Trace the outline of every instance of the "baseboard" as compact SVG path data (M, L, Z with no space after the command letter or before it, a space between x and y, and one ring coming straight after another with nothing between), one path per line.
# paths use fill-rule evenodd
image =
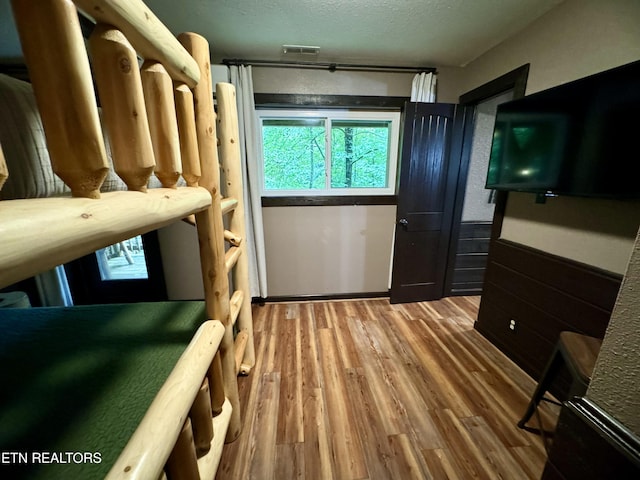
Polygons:
M252 299L252 303L257 304L271 303L294 302L322 301L341 300L352 300L371 298L382 298L389 297L389 291L383 292L365 292L336 294L322 294L300 295L284 296L254 297Z

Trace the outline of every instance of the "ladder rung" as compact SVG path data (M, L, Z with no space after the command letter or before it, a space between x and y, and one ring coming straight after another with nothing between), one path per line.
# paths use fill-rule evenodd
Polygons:
M229 230L225 230L224 232L224 236L225 240L229 242L232 245L238 247L242 241L242 237Z
M242 252L242 250L238 247L233 246L226 252L225 257L225 265L227 273L231 271L231 270L235 265Z
M233 294L230 299L230 305L231 325L235 324L239 313L241 309L244 296L244 292L241 290L236 290Z
M237 199L232 197L227 197L229 198L223 198L221 201L221 209L223 214L225 214L231 211L237 207L238 201Z
M244 331L240 331L237 335L235 339L235 344L234 344L236 368L236 375L240 372L242 362L244 357L244 353L247 345L248 337L248 333Z

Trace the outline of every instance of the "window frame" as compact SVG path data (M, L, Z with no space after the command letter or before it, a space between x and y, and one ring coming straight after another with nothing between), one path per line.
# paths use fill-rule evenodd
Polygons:
M336 108L329 109L317 108L257 108L256 112L258 120L259 140L259 150L258 154L259 166L260 191L261 197L285 197L380 196L396 195L396 177L398 168L400 125L401 113L397 110L387 110ZM265 189L264 153L264 147L262 134L263 120L278 119L325 119L325 139L325 189ZM390 121L386 187L376 188L353 187L347 188L331 187L331 121L351 121L355 120L370 121Z

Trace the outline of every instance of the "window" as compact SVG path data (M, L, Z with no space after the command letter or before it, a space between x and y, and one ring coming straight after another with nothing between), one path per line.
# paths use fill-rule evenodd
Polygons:
M380 112L304 110L259 110L262 138L262 192L264 196L323 195L389 195L395 193L395 176L396 172L400 113L396 112Z
M103 303L122 303L164 301L168 299L157 231L152 231L105 248L72 261L64 265L70 291L75 305L83 305Z
M95 254L97 258L101 281L135 279L148 279L148 272L145 257L144 248L141 235L118 243L97 251Z

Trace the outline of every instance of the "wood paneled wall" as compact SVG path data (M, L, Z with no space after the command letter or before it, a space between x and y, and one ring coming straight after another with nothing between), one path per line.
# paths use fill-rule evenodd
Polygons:
M475 328L479 331L535 379L540 377L561 331L566 330L575 331L600 338L604 336L621 282L621 276L499 238L491 246L481 305Z

